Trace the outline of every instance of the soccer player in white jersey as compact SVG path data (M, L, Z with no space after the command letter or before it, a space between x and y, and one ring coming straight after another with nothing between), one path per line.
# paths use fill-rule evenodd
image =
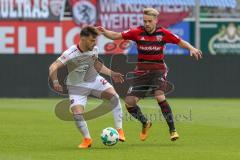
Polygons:
M89 132L87 124L83 116L84 111L87 101L87 97L90 95L100 98L109 100L113 108L113 111L115 126L119 134L119 141L125 141L124 133L122 127L122 109L119 97L112 85L106 81L103 77L98 74L98 72L109 76L117 83L122 83L124 80L122 74L113 71L104 66L98 59L98 49L96 46L96 39L98 35L97 31L94 27L88 26L82 29L80 33L80 40L79 44L72 46L63 53L56 61L52 63L49 69L49 76L53 83L54 89L61 92L63 89L58 80L57 75L57 70L67 64L69 74L68 74L66 83L68 88L68 92L70 101L70 107L77 126L84 137L82 143L77 147L82 148L86 148L90 147L92 143L92 139Z

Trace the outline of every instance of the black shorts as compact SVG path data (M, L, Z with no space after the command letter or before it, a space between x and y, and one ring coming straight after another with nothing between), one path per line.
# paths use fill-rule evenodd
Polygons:
M135 77L129 80L130 84L130 86L127 93L127 96L135 96L139 98L150 97L154 96L154 94L156 90L160 90L164 92L165 94L168 93L173 90L174 87L173 86L170 82L168 82L166 78L167 74L167 71L162 72L158 71L147 71L147 72L140 74L135 74Z

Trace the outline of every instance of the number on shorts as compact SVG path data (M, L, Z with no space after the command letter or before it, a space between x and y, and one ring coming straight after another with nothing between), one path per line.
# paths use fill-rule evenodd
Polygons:
M100 79L100 82L104 85L108 82L104 79Z

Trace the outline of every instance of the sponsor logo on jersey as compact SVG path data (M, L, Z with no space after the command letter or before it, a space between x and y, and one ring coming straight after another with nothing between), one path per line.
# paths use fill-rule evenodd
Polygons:
M157 51L161 50L161 47L159 46L160 47L156 46L141 46L140 44L139 49L149 51Z
M65 60L67 58L65 56L61 56L61 59Z
M161 42L163 37L162 35L157 35L156 37L157 41Z

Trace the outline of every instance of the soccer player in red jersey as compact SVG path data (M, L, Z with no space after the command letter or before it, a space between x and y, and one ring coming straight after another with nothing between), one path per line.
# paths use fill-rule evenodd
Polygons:
M133 85L131 86L127 95L125 98L125 102L128 112L135 118L139 120L142 124L142 130L140 133L140 139L144 141L147 137L149 128L151 127L152 123L142 114L141 110L137 104L138 101L146 96L146 92L150 89L154 90L154 95L161 109L163 115L169 127L170 136L170 140L174 141L178 139L179 136L175 128L173 116L170 105L168 103L165 97L165 91L163 86L165 81L166 83L167 67L164 61L164 56L163 51L166 43L171 43L176 44L181 47L189 50L191 56L194 56L197 60L202 58L202 54L200 50L195 48L187 42L181 39L176 35L172 33L168 30L162 27L157 27L157 17L160 13L158 11L152 8L145 8L143 11L143 16L144 26L140 26L136 28L132 28L128 30L121 32L116 32L108 30L100 26L96 28L100 31L99 32L108 38L113 40L118 39L122 39L135 41L137 45L138 55L138 61L136 69L136 72L142 74L133 81ZM155 86L158 85L159 87L155 88L151 88L151 86Z

